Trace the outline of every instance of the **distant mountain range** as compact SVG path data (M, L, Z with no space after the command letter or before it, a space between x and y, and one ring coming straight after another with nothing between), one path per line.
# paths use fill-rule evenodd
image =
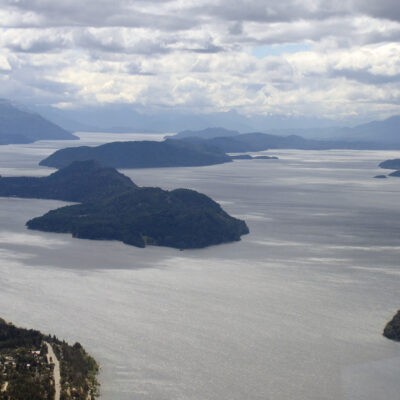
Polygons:
M375 121L357 126L352 128L335 128L293 129L275 130L242 134L237 130L230 130L219 127L200 130L186 130L178 133L173 137L178 139L197 138L205 139L228 138L238 140L242 140L246 137L264 134L269 135L270 140L274 139L279 147L285 146L290 143L291 147L294 143L297 149L307 142L307 146L318 147L334 146L333 149L338 145L342 146L349 142L351 146L357 145L362 148L392 148L392 145L400 146L400 116L394 116L382 121ZM319 145L316 140L308 139L304 138L309 135L312 130L312 136L319 137ZM275 145L271 144L272 148Z
M67 140L76 139L78 138L69 132L44 118L38 114L26 111L17 107L7 100L0 100L0 145L11 144L31 143L40 140Z
M284 136L258 132L241 134L237 131L226 130L222 128L207 128L209 129L198 131L183 131L170 138L192 143L205 144L218 149L223 152L229 153L257 151L261 151L271 149L292 149L315 150L340 149L400 149L400 143L392 143L373 141L363 141L360 139L355 139L323 140L307 139L301 136L295 135Z
M185 111L174 108L159 110L152 110L137 105L125 104L107 104L105 105L87 106L76 108L59 108L47 106L37 106L32 109L57 124L68 130L75 131L122 133L157 133L176 132L188 129L198 130L213 126L222 126L227 129L236 130L241 132L262 131L273 129L301 129L326 128L336 126L337 122L333 120L321 118L296 117L283 115L273 116L246 116L234 111L205 113L203 114Z
M348 131L350 137L355 139L362 140L368 140L375 141L381 143L396 144L400 144L400 116L393 116L389 118L382 121L374 121L361 125L356 126Z
M377 145L400 145L400 116L394 116L381 121L374 121L351 127L338 126L337 121L321 118L315 118L284 116L244 116L234 111L202 114L197 114L173 109L161 111L150 111L142 107L126 104L101 105L88 107L61 109L49 106L31 106L29 112L26 107L17 106L12 102L0 99L0 143L27 143L38 140L49 139L71 139L75 138L67 131L105 132L112 133L157 133L180 132L180 138L192 136L198 136L209 139L214 137L235 136L240 134L257 132L280 136L300 136L306 139L338 141L365 142ZM216 135L211 131L217 131L213 126L222 130Z
M234 111L202 114L198 114L171 109L162 111L150 111L143 108L127 104L115 104L113 105L103 105L73 109L58 109L54 107L38 107L34 109L50 120L71 131L91 131L117 133L139 132L144 133L149 132L160 133L184 131L188 129L195 131L206 130L210 127L216 126L240 133L259 132L285 136L297 135L309 139L326 140L363 141L390 144L400 144L400 136L398 127L400 126L400 116L394 116L381 121L376 121L355 125L356 121L352 121L352 127L343 126L343 122L339 122L331 119L287 116L280 115L276 116L244 116Z

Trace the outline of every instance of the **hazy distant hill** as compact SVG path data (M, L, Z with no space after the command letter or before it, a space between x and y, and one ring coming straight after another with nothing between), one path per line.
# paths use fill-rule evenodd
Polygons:
M400 116L393 116L389 118L381 121L373 121L369 123L357 126L351 129L348 133L349 137L358 139L375 141L379 143L392 144L400 144Z
M277 148L285 148L289 145L292 148L342 148L340 147L362 149L367 148L386 149L399 148L400 144L400 116L393 116L389 118L381 121L374 121L353 127L335 127L305 128L301 127L288 129L272 129L267 123L261 132L245 134L241 134L237 131L230 131L223 128L210 128L202 130L188 130L178 133L174 138L184 139L196 137L204 139L224 138L228 137L235 140L246 141L244 135L258 135L262 134L269 135L269 140L271 144L271 148L278 146ZM227 143L230 142L232 148L236 147L233 141L223 140ZM263 137L264 142L267 137Z
M0 100L0 144L3 145L7 144L30 143L40 140L63 140L78 139L74 135L42 117L38 114L31 113L20 109L15 106L10 102L5 100Z
M376 143L359 141L343 140L322 140L306 139L297 135L284 136L261 133L260 132L250 133L227 137L214 137L210 139L204 139L200 136L202 132L192 132L193 137L188 136L182 140L194 143L202 143L219 149L224 152L230 153L237 152L261 151L271 149L294 149L315 150L338 149L381 149L386 146Z
M148 132L161 133L181 131L188 128L193 129L204 129L210 126L223 126L229 129L239 130L243 132L255 129L246 117L239 114L234 111L204 114L186 112L173 108L151 112L145 108L139 109L130 104L106 104L108 105L82 106L78 108L58 109L51 107L35 107L36 110L50 120L67 129L75 128L83 131L108 132L112 133L137 132L143 133Z
M123 142L114 142L95 147L90 147L84 146L71 148L67 148L59 150L40 162L41 165L59 168L65 167L74 161L95 160L104 165L111 166L115 168L140 168L163 167L196 166L210 165L223 163L231 161L230 157L216 148L206 143L190 143L178 140L167 140L163 142L149 141Z
M219 137L227 137L236 136L240 134L237 130L229 130L224 128L218 127L213 128L209 128L202 130L198 131L188 130L182 131L173 136L174 138L181 139L192 137L199 137L203 139L209 139Z
M400 144L399 130L400 116L394 116L382 121L374 121L351 127L347 126L344 121L335 121L330 119L296 116L274 115L260 115L246 116L234 111L202 114L187 112L177 109L160 110L151 112L145 108L139 108L130 104L108 104L85 107L62 109L51 107L34 107L38 112L57 124L67 129L73 130L113 132L119 133L126 132L178 132L188 130L198 131L202 130L208 131L210 127L216 126L236 132L259 132L284 136L296 135L306 138L314 139L363 141L390 144L396 143ZM353 126L356 120L347 123ZM217 136L228 136L225 133Z

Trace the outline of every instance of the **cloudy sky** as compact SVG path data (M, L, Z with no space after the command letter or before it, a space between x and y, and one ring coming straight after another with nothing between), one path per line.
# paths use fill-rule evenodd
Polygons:
M243 114L277 114L315 116L344 119L356 116L374 118L400 114L400 8L397 0L246 0L0 0L0 96L29 104L51 104L60 107L74 107L102 103L130 103L152 109L171 107L198 112L235 110Z

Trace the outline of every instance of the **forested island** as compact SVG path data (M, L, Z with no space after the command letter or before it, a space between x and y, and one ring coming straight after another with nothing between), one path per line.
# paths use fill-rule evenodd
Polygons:
M97 363L83 348L80 344L76 343L72 346L54 336L45 335L38 331L30 329L19 328L0 318L0 399L5 400L93 400L99 395L99 384L96 378L99 370Z
M27 222L28 228L51 232L70 233L76 238L118 240L139 247L150 245L166 246L180 249L199 248L217 244L240 240L240 236L249 232L245 222L229 216L219 205L208 197L193 190L181 189L166 191L159 188L140 188L99 201L64 207L50 212L41 217L36 218Z
M400 341L400 310L398 310L397 314L394 316L392 320L388 322L384 329L383 335L389 339L397 341Z
M249 232L246 223L227 214L220 205L207 196L193 190L179 189L168 191L157 188L138 187L129 178L112 168L102 166L93 160L72 163L47 177L37 178L24 177L0 178L0 195L33 198L54 199L68 201L81 202L81 204L64 207L49 212L41 217L35 218L27 222L27 228L49 232L70 233L77 238L100 240L116 240L139 247L149 245L166 246L180 249L201 248L208 246L240 240L241 236Z

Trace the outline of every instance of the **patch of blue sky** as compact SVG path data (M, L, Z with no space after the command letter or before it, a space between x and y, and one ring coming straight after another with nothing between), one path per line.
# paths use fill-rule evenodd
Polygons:
M251 50L251 54L256 57L261 59L270 56L279 56L283 54L290 54L307 51L311 50L311 44L301 43L303 44L292 44L276 45L272 45L254 46Z

